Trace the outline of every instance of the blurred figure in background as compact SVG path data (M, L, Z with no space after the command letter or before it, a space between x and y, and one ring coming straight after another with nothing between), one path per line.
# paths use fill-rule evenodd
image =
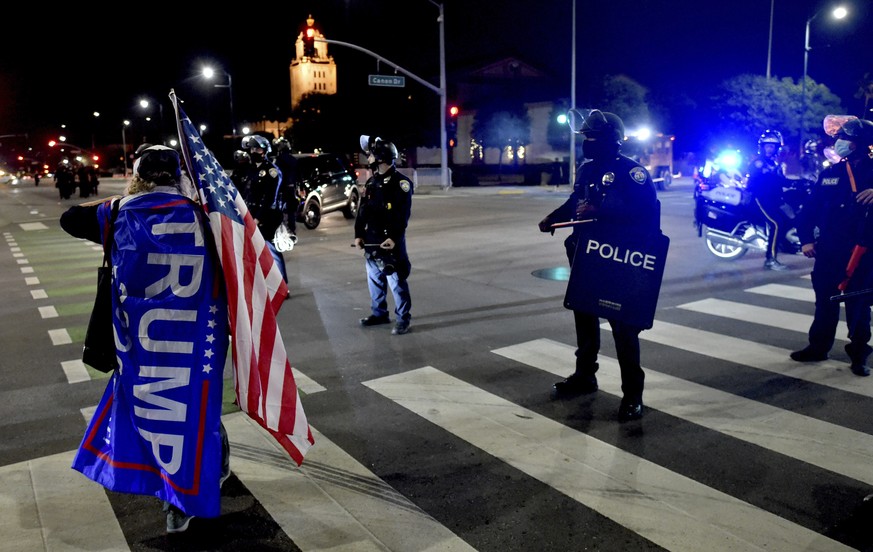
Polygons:
M768 243L764 268L778 271L785 270L789 267L777 260L779 245L790 225L785 214L782 210L784 188L788 183L778 156L784 144L780 131L767 129L763 132L758 141L758 157L751 162L748 171L747 190L753 195L753 201L762 215L768 227Z

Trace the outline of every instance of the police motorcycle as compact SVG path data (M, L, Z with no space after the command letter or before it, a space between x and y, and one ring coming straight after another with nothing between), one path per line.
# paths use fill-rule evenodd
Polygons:
M742 257L750 250L765 252L768 244L769 229L751 194L746 188L746 176L739 171L740 157L737 151L725 151L704 168L695 179L694 198L694 224L698 237L703 237L707 251L713 256L722 260L736 260ZM784 203L781 207L789 220L795 220L811 190L812 180L802 179L788 179L783 194ZM781 253L798 254L801 250L801 244L796 232L796 228L792 227L786 232L783 240L778 246Z

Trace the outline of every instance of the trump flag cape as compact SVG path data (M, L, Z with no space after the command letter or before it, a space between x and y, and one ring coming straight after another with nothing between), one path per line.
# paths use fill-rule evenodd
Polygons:
M113 323L119 369L114 371L80 445L72 467L112 491L156 496L195 516L218 517L220 510L219 481L222 463L220 424L222 401L222 374L228 348L227 301L219 266L199 206L173 189L159 189L154 192L123 197L115 225L115 243L111 252ZM101 227L106 229L112 205L108 201L97 209Z
M227 289L236 405L272 435L299 466L314 440L300 399L293 372L277 322L276 316L287 295L287 288L265 240L240 194L211 151L206 147L194 125L181 108L175 93L171 91L170 97L174 105L182 153L187 170L198 192L216 247Z

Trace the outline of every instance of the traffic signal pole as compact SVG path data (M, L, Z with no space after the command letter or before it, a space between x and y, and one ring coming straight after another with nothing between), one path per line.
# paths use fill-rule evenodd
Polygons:
M446 87L443 22L443 14L442 5L439 5L440 11L440 47L441 51L440 62L440 87L436 86L427 81L408 70L369 50L351 43L323 38L314 38L314 41L348 47L363 52L388 65L398 71L403 73L439 95L440 99L440 121L441 151L441 186L445 189L449 188L447 142L446 117Z

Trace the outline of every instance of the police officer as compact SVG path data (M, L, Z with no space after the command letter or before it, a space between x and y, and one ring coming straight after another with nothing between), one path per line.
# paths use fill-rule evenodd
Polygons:
M598 219L594 224L619 226L623 233L648 233L658 231L660 225L657 195L651 177L642 166L619 152L624 136L624 125L620 118L612 113L593 110L583 122L579 131L584 135L583 154L586 160L581 166L574 184L574 189L567 201L544 218L539 224L540 231L554 233L553 224L575 220ZM619 422L641 419L643 412L642 396L644 383L644 374L640 364L639 334L643 328L635 327L617 320L607 319L612 329L621 373L623 398L618 412ZM553 398L568 398L597 391L597 359L600 347L600 321L596 315L574 310L577 343L575 372L569 377L555 384L552 392ZM572 267L576 245L588 228L587 224L574 225L572 233L565 241L566 253Z
M867 253L867 248L873 246L873 224L870 220L870 206L873 200L873 123L850 116L828 115L824 122L825 131L837 139L833 147L842 161L823 170L813 187L808 206L801 211L797 226L803 254L815 259L811 282L815 293L815 313L809 332L809 343L804 349L790 353L790 358L800 362L825 361L834 343L836 330L840 319L840 304L829 299L845 291L856 291L873 287L873 254ZM845 300L849 342L844 348L851 359L851 371L859 377L871 374L865 362L873 349L868 345L871 337L871 298Z
M251 163L247 171L243 174L240 192L249 210L264 238L267 242L268 247L278 266L283 279L287 283L287 276L284 258L275 248L272 243L275 232L281 223L283 216L279 199L279 186L281 179L281 172L268 158L271 148L269 141L265 137L258 135L249 135L242 139L241 148L248 153Z
M782 241L790 224L781 208L783 201L783 189L788 183L777 157L784 144L780 131L767 129L760 135L758 142L758 157L751 162L748 171L747 189L752 195L754 203L762 215L769 230L768 243L764 268L779 271L789 268L777 259L779 245Z
M275 155L274 163L281 173L280 194L282 201L284 219L291 233L296 235L296 220L299 203L297 188L297 160L292 151L290 141L281 135L273 140Z
M354 225L355 238L353 245L365 250L365 259L372 314L360 320L360 324L366 327L390 323L387 301L387 290L390 285L394 299L396 319L392 334L400 336L409 332L411 316L411 297L407 279L412 268L407 254L405 234L410 215L413 183L396 169L397 149L393 143L362 134L360 141L362 151L368 155L368 162L373 172L366 184L362 200Z

